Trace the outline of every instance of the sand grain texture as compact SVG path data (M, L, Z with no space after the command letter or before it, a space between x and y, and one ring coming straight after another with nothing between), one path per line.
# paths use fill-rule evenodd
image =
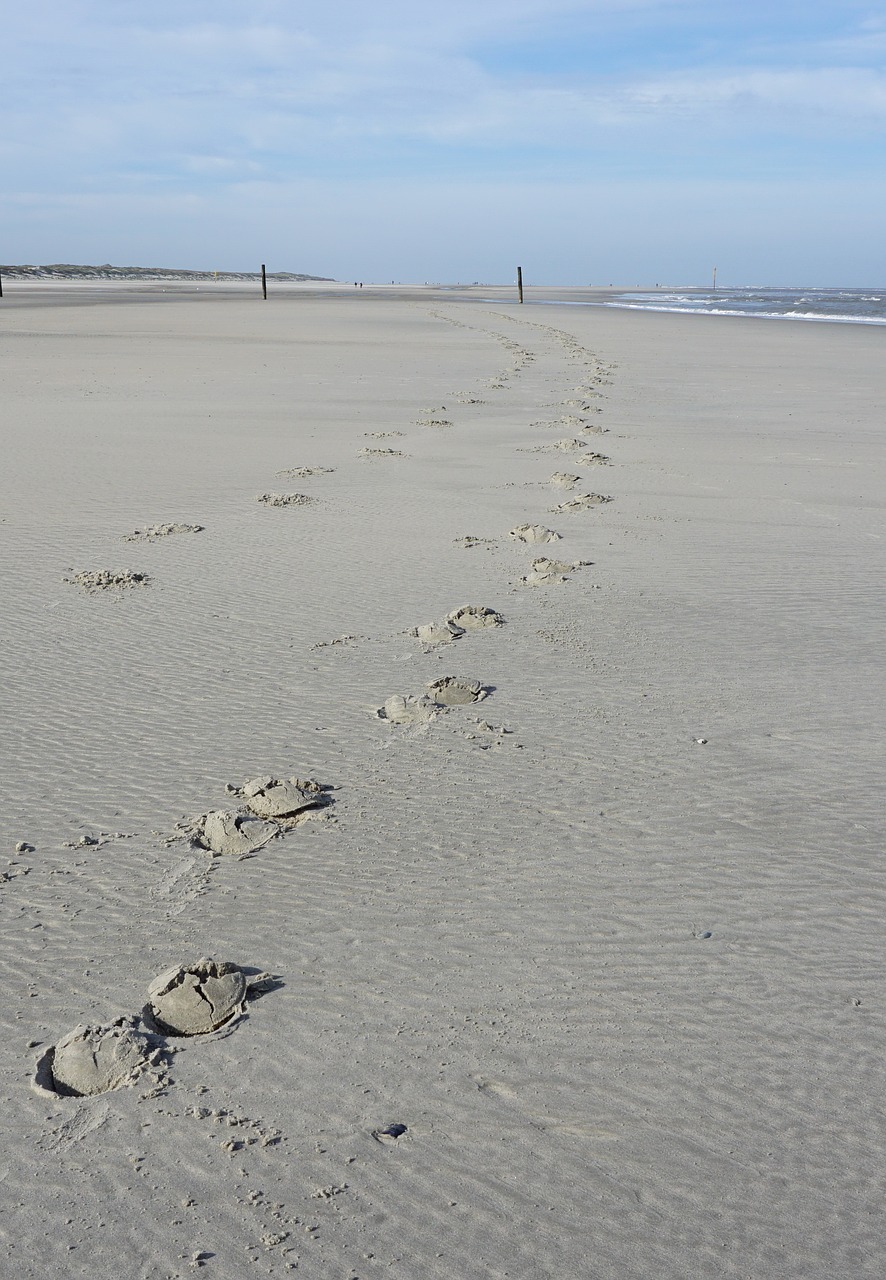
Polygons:
M0 1272L20 1280L49 1280L305 1274L315 1280L477 1280L594 1275L595 1279L879 1280L886 1244L884 1083L882 646L884 333L879 329L538 305L488 291L275 289L266 303L248 293L9 287L3 301L3 676L0 712L7 862L0 885L2 1150ZM214 1032L167 1038L168 1062L98 1095L64 1097L30 1088L38 1062L77 1025L96 1028L142 1009L151 979L198 956L224 956L280 979ZM507 532L544 526L555 432L586 433L586 403L608 432L612 502L558 521L557 560L535 551L537 572L569 579L553 588L519 583L534 549ZM121 535L169 513L206 531L139 543L151 590L85 592L63 582L69 566L114 565ZM336 805L297 827L250 812L238 780L252 778L266 799L292 775L334 781ZM215 812L223 839L255 822L271 837L226 857L165 836L183 815ZM438 648L406 634L418 619L445 619L459 601L477 601L508 619ZM265 511L254 501L292 464L315 503L302 512ZM465 670L491 698L447 708L422 695L451 670ZM359 457L365 434L403 431L403 456Z

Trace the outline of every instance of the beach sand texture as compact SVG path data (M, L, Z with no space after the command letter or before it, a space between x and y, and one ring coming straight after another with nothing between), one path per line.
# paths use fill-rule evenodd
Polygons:
M1 1274L19 1278L306 1275L315 1280L495 1280L499 1278L880 1277L886 1238L883 825L884 333L872 328L469 301L428 290L398 296L142 297L133 289L83 305L36 298L23 285L2 303L2 820ZM134 1025L106 1077L123 1085L86 1097L52 1092L52 1048L79 1027L77 1071L87 1046ZM560 536L545 545L512 534L533 526ZM197 1034L165 1034L158 1016Z

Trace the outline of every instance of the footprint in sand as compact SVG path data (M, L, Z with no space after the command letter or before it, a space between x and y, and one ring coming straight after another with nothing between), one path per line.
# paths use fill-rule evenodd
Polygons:
M301 466L280 470L275 473L277 476L289 478L307 478L323 474L330 474L334 472L335 468L321 467Z
M258 817L266 819L289 820L308 809L320 807L329 803L328 788L313 780L304 780L294 777L284 780L271 776L263 776L247 781L241 789L230 787L230 793L240 796L249 810Z
M423 624L411 629L407 634L418 638L422 645L429 648L451 643L464 634L464 629L453 624L447 620Z
M449 428L453 425L450 420L434 418L421 419L416 421L417 426L430 428Z
M575 458L575 464L583 466L609 465L610 461L609 457L593 451L588 451Z
M585 429L588 424L583 417L575 414L562 415L558 422L564 426ZM602 410L596 409L595 412L599 412Z
M131 1016L122 1016L109 1023L92 1025L78 1025L40 1057L33 1083L37 1092L71 1096L93 1096L135 1083L146 1070L160 1064L161 1054L155 1038L142 1027L139 1019Z
M436 705L427 697L416 698L412 696L392 695L376 713L377 717L395 725L427 725L442 712L442 708Z
M218 856L244 857L263 848L272 840L281 834L279 823L259 819L246 807L235 810L217 810L206 813L189 825L193 844L197 847Z
M530 586L565 582L569 574L583 567L589 566L593 562L580 560L568 562L550 559L546 557L538 557L531 562L531 573L520 579L521 584Z
M575 453L586 449L587 445L585 441L577 438L561 438L554 442L532 446L517 446L517 452L546 453L557 451Z
M151 581L150 576L145 573L126 570L121 571L104 569L95 571L81 571L63 580L81 587L90 594L108 590L120 590L149 585Z
M464 736L467 740L475 741L481 750L499 749L504 745L507 738L513 735L513 730L503 726L495 726L484 720L477 720L475 724L477 730L466 732ZM520 743L513 744L519 747Z
M427 694L419 697L396 695L389 697L381 708L376 711L376 717L396 725L427 725L451 706L467 705L482 700L491 691L475 680L466 677L444 676L426 685Z
M444 707L470 704L481 700L487 696L489 691L477 681L469 678L456 676L444 676L426 685L428 695L433 702Z
M301 493L265 493L256 496L256 501L263 504L274 507L303 506L311 505L317 501L315 498Z
M479 630L503 625L505 621L504 617L498 612L490 607L468 604L452 610L447 616L447 622L462 631Z
M568 500L550 509L554 514L569 514L606 504L612 501L611 496L592 493L587 493Z
M561 539L560 534L544 526L537 524L523 524L512 529L507 536L512 540L530 544L550 543Z
M574 474L557 472L551 475L549 482L553 487L567 489L572 489L580 480L580 476Z
M587 449L587 444L585 441L575 437L559 439L553 443L552 448L562 452L578 452Z
M417 637L425 648L430 648L451 643L469 631L499 626L503 624L504 618L496 611L485 606L465 605L450 612L444 620L427 623L411 629L407 634Z
M148 1002L145 1013L162 1033L178 1037L204 1035L214 1031L244 1011L247 992L247 980L242 968L230 962L217 962L210 958L202 958L189 966L174 966L152 981L148 990Z
M358 456L369 459L385 459L406 457L407 455L402 451L389 448L363 448L358 451Z
M496 545L496 540L483 538L471 535L467 535L454 540L454 545L467 549L474 549L481 546L492 547Z
M205 531L205 527L199 524L166 523L149 526L144 529L137 529L128 535L124 535L122 540L129 542L140 541L153 541L163 537L187 533L197 533Z
M318 642L309 647L311 652L333 647L350 647L356 645L359 641L367 639L366 637L348 633L335 638L331 640Z
M226 791L243 802L237 810L213 810L184 824L180 829L196 846L219 856L244 857L261 849L285 830L299 824L307 815L307 811L330 805L329 787L311 780L302 780L295 777L282 780L269 775L249 780L241 788L228 784Z
M381 439L388 438L403 437L404 433L398 430L363 432L364 438Z

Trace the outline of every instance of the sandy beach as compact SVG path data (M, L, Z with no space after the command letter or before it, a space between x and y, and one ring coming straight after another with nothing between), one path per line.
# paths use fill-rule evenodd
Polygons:
M194 290L9 285L0 304L3 826L0 1243L3 1276L36 1280L304 1275L316 1280L686 1280L849 1280L883 1275L886 1174L882 734L886 335L876 327L629 312L513 300L512 291L321 287ZM171 1034L156 978L206 957L235 966L225 1020L195 1034ZM115 1087L88 1097L58 1093L62 1039L126 1017L133 1057Z

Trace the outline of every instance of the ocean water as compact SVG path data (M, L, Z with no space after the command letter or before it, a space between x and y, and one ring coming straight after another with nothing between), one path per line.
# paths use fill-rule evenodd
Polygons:
M808 321L877 324L886 324L886 289L786 288L757 287L705 289L677 289L662 287L649 292L633 292L617 295L595 304L622 308L685 313L758 317L776 319L788 318Z

